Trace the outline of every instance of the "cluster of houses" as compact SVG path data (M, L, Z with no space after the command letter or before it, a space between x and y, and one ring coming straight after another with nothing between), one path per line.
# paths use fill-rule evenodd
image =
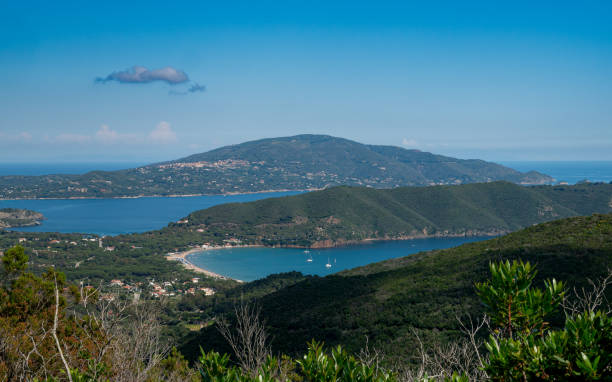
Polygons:
M249 161L233 159L227 159L225 160L220 160L213 162L202 161L192 162L178 162L166 164L158 165L158 169L163 169L172 168L176 169L183 168L205 168L228 169L234 169L242 167L247 167L251 165ZM261 165L265 162L254 162Z
M155 298L168 297L190 294L194 295L199 292L203 292L207 296L211 296L215 294L215 290L211 288L198 286L200 279L195 277L190 280L182 282L176 281L171 281L157 282L153 280L148 282L146 289L150 290L150 295ZM126 291L137 293L143 289L143 283L139 282L131 284L118 279L115 279L110 282L111 287L120 288Z

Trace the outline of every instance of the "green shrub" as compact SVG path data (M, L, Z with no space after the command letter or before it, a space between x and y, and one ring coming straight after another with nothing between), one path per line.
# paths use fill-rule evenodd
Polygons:
M544 289L536 289L531 284L536 272L528 262L490 264L492 277L489 281L476 285L480 297L485 305L492 322L496 326L486 345L489 355L489 361L483 366L491 381L575 380L580 381L611 380L612 342L612 319L602 312L585 312L574 317L566 316L565 327L560 330L552 330L545 319L558 308L564 295L563 284L555 281L545 281Z

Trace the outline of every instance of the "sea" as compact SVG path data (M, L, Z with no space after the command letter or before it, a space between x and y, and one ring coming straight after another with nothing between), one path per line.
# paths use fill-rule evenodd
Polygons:
M17 229L23 231L66 232L92 233L102 235L113 235L146 231L162 228L170 222L179 220L194 211L225 203L246 202L265 198L294 195L300 192L278 192L221 196L175 197L150 197L130 199L24 200L0 201L0 207L25 208L41 212L47 219L39 226ZM376 242L365 245L353 245L334 249L316 250L306 253L301 249L278 248L245 248L210 250L190 255L188 259L196 265L219 274L246 281L257 279L275 273L297 270L304 273L323 276L332 273L382 260L404 256L422 251L446 248L485 238L473 237L469 238L439 238L404 241ZM534 170L550 175L558 181L573 184L587 180L591 182L612 182L612 161L548 162L524 162L502 162L501 164L524 172ZM136 167L144 163L124 162L92 163L10 163L0 164L0 175L30 175L84 173L94 170L113 170Z
M571 184L575 184L583 181L612 183L612 161L509 161L498 163L522 172L527 172L533 170L546 174L554 178L557 183L564 182Z

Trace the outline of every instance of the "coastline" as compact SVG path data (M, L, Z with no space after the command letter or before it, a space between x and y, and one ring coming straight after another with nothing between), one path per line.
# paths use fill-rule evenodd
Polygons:
M193 271L197 273L201 273L205 275L213 278L222 279L232 279L227 277L205 269L197 266L190 262L187 258L188 255L204 251L207 249L199 248L194 248L186 251L174 253L170 253L166 254L166 259L169 261L177 261L181 263L185 268Z
M194 194L176 194L164 195L158 194L148 195L140 194L142 195L125 196L127 195L121 196L98 197L92 196L52 197L30 198L0 198L0 201L11 201L34 200L88 200L111 199L129 199L152 198L158 198L162 197L167 198L175 198L207 196L228 196L243 195L260 194L286 192L307 192L324 190L324 188L313 188L309 189L284 189L274 190L254 191L250 192L246 191L242 192L238 191L237 192L215 193L208 194L204 193Z
M238 245L230 247L220 246L204 247L192 248L188 250L180 252L166 254L166 259L169 261L178 261L187 269L194 271L194 272L203 274L209 277L228 280L233 280L243 284L244 281L219 274L200 267L192 263L187 257L192 254L204 252L208 250L229 249L237 248L262 247L264 245Z

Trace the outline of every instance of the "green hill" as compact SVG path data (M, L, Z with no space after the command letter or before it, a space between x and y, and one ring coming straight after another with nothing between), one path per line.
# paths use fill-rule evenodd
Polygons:
M538 225L498 238L464 245L451 249L427 252L373 264L326 277L308 277L257 299L270 332L274 351L296 354L303 351L306 342L313 338L326 341L328 345L342 344L356 352L365 345L367 337L370 345L383 351L389 356L406 360L415 355L417 343L412 330L416 329L426 344L444 343L461 335L456 317L469 314L476 318L483 311L475 293L474 283L485 280L489 275L488 263L494 261L519 258L537 265L539 271L536 283L554 277L567 282L570 287L587 285L587 279L602 276L612 267L612 215L595 215L558 220ZM190 334L183 341L182 351L192 357L197 354L199 346L229 351L214 327L206 327L199 332ZM203 302L202 308L211 317L229 310L227 301L219 298ZM256 295L249 283L242 287L251 295ZM233 298L239 295L239 291L234 291Z
M480 160L462 160L399 147L366 145L345 139L322 135L300 135L292 137L265 139L225 147L173 161L154 164L137 168L110 172L94 171L82 175L0 176L0 199L57 198L78 197L82 198L165 195L221 194L230 193L261 192L275 190L297 190L320 189L340 185L369 186L379 188L390 188L400 186L443 184L456 184L504 180L522 184L550 184L554 179L536 172L522 173L500 165Z
M545 186L525 187L506 182L493 182L455 186L409 187L381 190L362 187L340 187L293 196L267 199L246 203L225 204L194 212L178 223L173 223L163 230L121 237L121 240L136 241L142 245L159 241L160 236L170 237L182 245L209 243L221 245L228 242L274 246L330 247L347 243L373 239L402 239L435 236L452 236L497 235L510 232L530 225L565 217L611 212L612 184L587 184L571 186Z

